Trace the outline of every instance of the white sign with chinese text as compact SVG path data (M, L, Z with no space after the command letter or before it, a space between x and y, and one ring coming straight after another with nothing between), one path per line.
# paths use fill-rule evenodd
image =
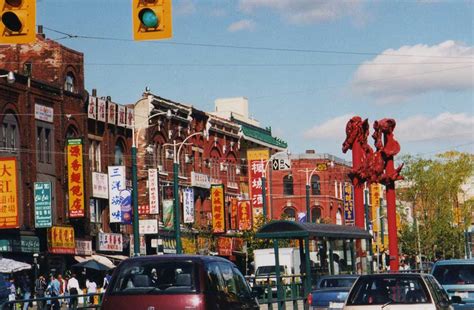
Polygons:
M99 233L98 236L98 245L97 250L100 251L107 251L122 252L123 250L123 238L122 234L110 233Z
M145 220L139 220L139 232L141 235L152 234L157 234L158 232L158 223L156 219L147 219Z
M54 110L53 108L38 104L35 104L35 119L51 123L53 123Z
M126 188L125 181L125 166L108 166L108 174L109 196L109 203L110 223L120 223L122 219L121 210L121 197L120 192Z
M191 174L191 186L196 187L204 188L206 189L210 189L211 185L211 182L209 176L204 174L199 173L192 171Z
M107 174L103 173L96 172L92 172L92 188L93 186L92 195L93 197L98 198L108 199L108 178Z
M106 101L103 99L98 99L97 104L97 120L103 122L107 121L106 120Z
M92 255L92 241L88 240L80 240L76 239L75 242L75 254L77 255L81 255L88 256Z
M108 106L107 119L108 123L111 124L115 125L116 123L116 122L117 104L110 102L108 102Z
M191 188L185 188L183 191L183 213L184 223L194 223L194 190Z
M117 125L120 126L125 127L126 125L126 107L122 105L118 105L117 121Z
M158 214L159 212L159 200L158 179L158 173L157 169L148 169L149 201L149 213L152 214Z
M94 121L97 117L97 98L92 96L89 97L88 114L88 118L90 119L94 119Z
M132 108L127 108L126 116L127 114L126 123L128 128L132 128L134 125L134 109Z

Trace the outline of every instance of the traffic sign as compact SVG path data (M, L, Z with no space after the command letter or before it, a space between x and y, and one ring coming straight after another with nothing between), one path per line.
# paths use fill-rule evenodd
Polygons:
M272 162L272 169L276 171L283 170L287 170L291 169L291 162L289 158L282 158L278 159L273 159Z

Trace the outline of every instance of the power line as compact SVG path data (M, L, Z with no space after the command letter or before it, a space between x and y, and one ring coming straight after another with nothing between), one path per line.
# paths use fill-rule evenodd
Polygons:
M282 48L268 47L250 46L227 44L218 44L200 43L186 42L172 41L174 42L166 41L147 41L147 43L152 44L180 46L205 47L230 49L249 50L284 52L309 53L327 54L368 56L380 55L392 57L409 57L432 58L442 58L465 59L474 59L474 56L449 56L427 55L403 54L383 54L372 52L345 51L335 50L302 49L292 48ZM97 36L77 35L64 32L44 26L43 28L67 36L63 39L86 39L106 41L129 42L137 42L131 39L117 38L101 36Z

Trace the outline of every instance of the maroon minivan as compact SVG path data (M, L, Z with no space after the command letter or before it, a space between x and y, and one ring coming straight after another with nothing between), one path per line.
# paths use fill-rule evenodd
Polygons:
M259 309L258 301L252 294L247 282L235 265L231 262L220 257L191 255L162 255L158 256L147 256L131 258L122 262L115 271L102 301L101 310L121 310L131 309L135 310L194 309L198 310L211 309Z

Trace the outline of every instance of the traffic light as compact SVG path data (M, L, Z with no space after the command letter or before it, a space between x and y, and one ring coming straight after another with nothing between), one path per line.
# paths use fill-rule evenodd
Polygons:
M36 0L0 0L1 19L0 28L0 43L14 44L29 43L34 42L36 38L36 32L35 28L36 24Z
M172 36L172 23L171 0L133 0L132 3L133 7L132 8L133 28L134 40L151 40L171 38Z

